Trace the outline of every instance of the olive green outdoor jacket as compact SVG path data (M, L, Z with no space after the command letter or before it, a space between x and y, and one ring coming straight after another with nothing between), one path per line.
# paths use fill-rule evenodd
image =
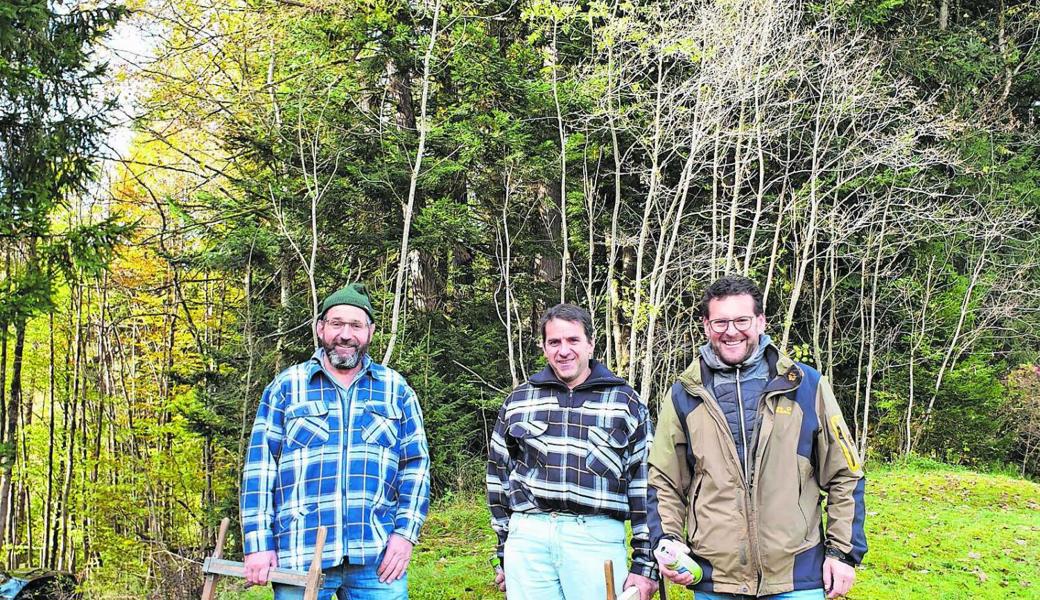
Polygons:
M650 456L648 508L653 546L666 535L685 542L704 571L703 579L693 589L758 596L823 587L822 567L827 546L844 553L849 563L858 565L867 549L864 531L864 479L862 466L829 382L810 366L793 362L771 346L766 353L771 378L762 394L751 482L745 480L733 439L720 406L710 391L712 372L700 358L684 372L661 403L657 432ZM823 527L824 497L826 493L827 527Z

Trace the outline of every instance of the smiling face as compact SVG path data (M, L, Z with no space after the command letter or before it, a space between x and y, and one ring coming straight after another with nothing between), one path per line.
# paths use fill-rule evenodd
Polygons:
M712 299L708 304L708 316L702 320L710 346L723 362L729 365L737 365L743 362L753 354L758 347L760 335L764 332L766 324L765 315L755 315L755 301L748 293ZM721 320L735 320L743 317L751 317L751 325L744 331L739 331L733 322L729 322L724 332L718 333L712 329L711 322Z
M337 305L330 308L322 319L317 322L316 329L319 341L325 352L326 366L341 371L349 371L358 367L367 352L374 328L368 321L368 315L360 308L349 305Z
M587 337L583 326L580 322L560 319L552 319L545 323L543 346L543 353L556 376L571 389L585 381L591 373L589 362L594 350L594 345Z

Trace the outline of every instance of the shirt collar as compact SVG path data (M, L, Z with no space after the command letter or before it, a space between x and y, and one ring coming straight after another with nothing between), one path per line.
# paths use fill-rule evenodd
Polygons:
M589 361L590 373L586 380L574 388L575 391L586 388L601 386L625 385L626 381L612 373L607 367L595 359ZM550 366L546 366L543 370L530 377L529 381L534 385L549 385L566 388L566 384L560 381Z
M325 354L324 348L318 347L307 363L308 370L307 376L309 382L319 373L323 373L328 378L332 379L330 375L325 372L323 361ZM358 373L356 379L359 379L367 375L379 380L385 380L385 374L378 364L373 361L370 355L366 353L362 360L362 365L361 369Z

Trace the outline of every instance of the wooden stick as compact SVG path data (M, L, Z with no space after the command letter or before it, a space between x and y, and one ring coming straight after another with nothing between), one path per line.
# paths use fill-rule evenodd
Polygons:
M323 526L318 528L315 550L311 565L307 575L303 600L317 600L319 590L322 580L322 557L323 547L326 541L327 531L326 527Z
M229 518L224 517L221 521L214 551L213 558L219 559L222 555L222 550L226 540L226 536L229 525ZM206 575L204 582L204 586L201 598L204 600L213 600L215 592L216 574L211 573Z
M606 585L606 600L616 600L614 584L613 566L611 560L606 560L604 563L604 573Z
M327 537L327 527L318 527L316 544L309 571L305 573L283 568L271 568L268 572L268 582L285 584L304 588L304 600L316 600L324 578L322 571L322 553ZM203 572L206 576L201 600L215 600L215 583L219 575L245 578L244 563L220 559L230 519L225 518L222 522L214 555L205 559L203 566Z
M240 578L245 578L244 563L208 557L204 562L203 569L204 573L222 576L230 576ZM282 568L271 568L268 572L268 578L269 582L305 587L308 581L308 575L299 571Z

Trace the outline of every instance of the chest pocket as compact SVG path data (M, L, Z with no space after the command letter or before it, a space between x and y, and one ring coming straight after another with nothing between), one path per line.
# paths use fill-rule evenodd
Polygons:
M538 464L546 464L548 457L548 443L542 436L548 430L548 422L539 420L525 420L519 419L509 425L507 431L510 438L507 442L513 459L517 460L527 456L525 462L531 463L531 459Z
M328 441L330 434L330 429L328 419L328 407L324 401L307 401L290 405L285 411L285 437L284 450L289 451L301 448L319 446Z
M624 461L629 435L627 430L622 427L615 427L608 429L593 426L588 428L588 452L586 463L589 469L599 475L621 479L624 471Z
M391 448L397 445L402 415L401 407L385 402L375 402L371 401L366 403L364 411L360 417L361 435L365 442Z

